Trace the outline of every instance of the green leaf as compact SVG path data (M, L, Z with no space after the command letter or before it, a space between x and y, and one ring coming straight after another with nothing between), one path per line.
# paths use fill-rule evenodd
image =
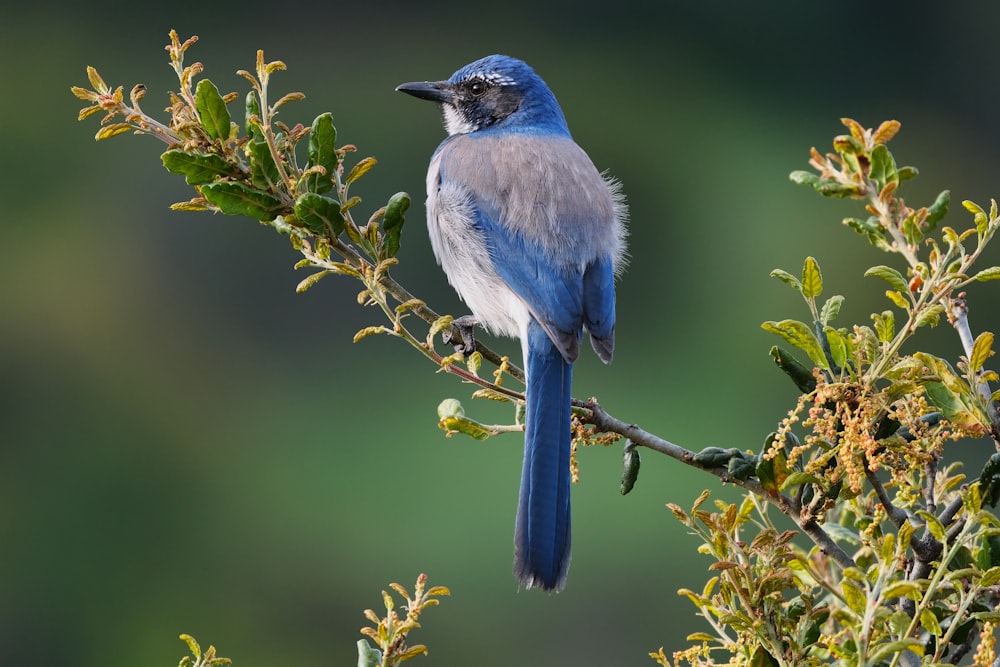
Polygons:
M335 186L333 178L338 165L338 158L335 147L337 134L331 113L327 112L320 115L314 120L310 132L307 152L308 158L308 167L319 166L325 168L326 174L314 172L307 177L307 189L312 192L321 194L330 190Z
M271 190L283 181L270 149L263 134L263 130L258 125L249 125L248 130L250 140L247 144L248 156L251 168L251 181L254 186L262 190Z
M987 281L1000 279L1000 266L993 266L976 273L972 278L978 281Z
M219 178L235 174L236 169L217 154L189 152L178 149L165 151L161 156L161 160L167 171L184 176L187 184L192 185L200 185L213 182Z
M886 664L886 660L893 655L901 653L905 651L910 652L919 657L923 657L925 650L925 646L918 638L905 638L904 639L877 645L877 648L870 654L868 664L878 665L882 665Z
M776 365L792 379L798 389L803 393L811 393L816 387L817 382L810 369L805 366L792 356L791 353L777 346L773 346L769 352Z
M694 454L693 461L701 467L706 468L712 468L727 467L730 460L734 457L742 457L742 452L736 448L722 448L714 446L704 447L700 452Z
M783 320L779 322L769 321L761 325L764 330L780 335L788 342L806 353L816 366L829 370L829 364L821 346L815 335L809 327L802 322L791 320Z
M789 177L794 183L808 185L821 195L825 196L841 198L846 197L855 197L860 195L860 189L858 185L852 184L844 184L831 179L823 179L811 172L798 170L791 173Z
M808 185L815 188L815 186L820 180L819 176L818 176L812 172L803 170L797 170L790 173L789 177L792 182L799 184Z
M822 278L818 262L811 256L806 258L804 263L801 282L803 295L808 298L814 298L821 294L823 286Z
M382 663L382 655L380 650L370 645L364 638L357 641L358 655L358 659L357 663L358 667L379 667Z
M845 298L840 295L833 295L825 302L821 310L820 317L820 322L825 325L830 323L838 316Z
M983 368L987 359L994 354L992 347L994 340L994 334L987 331L980 334L975 340L971 356L969 360L969 370L973 372L977 372Z
M397 254L400 246L400 235L404 220L404 215L410 204L410 196L404 192L398 192L391 197L386 206L382 224L383 232L380 256L384 258L393 257Z
M200 122L210 139L228 140L231 130L231 118L226 105L216 86L209 79L203 79L197 83L195 98L196 110Z
M727 472L735 479L742 481L749 479L749 477L755 474L757 460L755 456L747 456L742 450L737 457L735 456L730 459L727 466Z
M995 453L989 458L980 475L979 483L982 497L984 502L995 508L999 499L1000 501L1000 453ZM995 554L1000 560L1000 550Z
M844 219L843 223L866 237L871 244L880 249L887 251L891 250L891 245L887 242L885 232L879 220L876 216L871 216L864 220L859 218L849 217Z
M218 182L200 186L200 191L207 201L216 207L221 212L228 215L240 215L263 221L273 220L284 208L281 201L269 194L236 182Z
M312 232L318 234L332 233L334 237L344 231L345 225L344 218L340 211L340 204L333 199L307 191L297 199L294 208L295 214L306 226Z
M879 265L868 269L863 276L868 277L876 277L885 281L897 290L903 293L908 292L908 284L901 274L895 269L891 267L883 265Z
M245 99L245 124L249 133L249 128L253 125L260 122L261 110L258 98L255 91L251 90L247 95Z
M798 291L802 293L802 285L799 279L790 273L781 269L775 269L771 271L770 276L778 279L790 285Z
M924 221L926 227L924 231L928 233L932 231L936 228L937 224L947 213L950 202L950 190L944 190L938 196L933 204L928 207L928 214Z
M897 169L895 161L892 155L884 144L880 144L875 146L871 153L871 164L869 174L870 178L876 183L880 192L884 188L889 184L898 185L899 181Z

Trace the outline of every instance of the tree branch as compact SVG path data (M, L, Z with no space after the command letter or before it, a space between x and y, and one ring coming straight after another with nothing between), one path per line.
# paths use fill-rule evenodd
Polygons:
M843 568L856 567L856 563L823 529L812 514L800 512L796 503L786 496L767 492L757 479L736 479L723 467L707 467L699 464L695 458L695 453L646 431L636 425L625 422L609 414L594 397L586 401L574 399L573 405L590 413L582 417L582 421L591 424L601 431L616 433L639 445L666 455L688 465L705 471L717 477L724 483L731 483L751 492L777 507L797 525L825 553L832 558Z

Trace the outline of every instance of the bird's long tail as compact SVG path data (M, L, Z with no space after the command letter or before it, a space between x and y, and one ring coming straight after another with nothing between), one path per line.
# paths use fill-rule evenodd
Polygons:
M528 588L537 587L546 590L559 590L564 586L570 559L570 457L571 443L570 420L572 364L567 362L539 325L532 320L525 342L527 376L524 459L516 523L514 572L521 584Z

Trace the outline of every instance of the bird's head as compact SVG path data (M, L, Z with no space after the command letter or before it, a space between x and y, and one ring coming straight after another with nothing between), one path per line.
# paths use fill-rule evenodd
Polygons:
M446 81L403 83L396 90L424 99L441 103L444 113L445 125L449 135L470 133L494 128L515 131L543 131L551 133L568 134L564 116L553 94L543 80L523 61L503 55L492 55L476 61L460 69Z

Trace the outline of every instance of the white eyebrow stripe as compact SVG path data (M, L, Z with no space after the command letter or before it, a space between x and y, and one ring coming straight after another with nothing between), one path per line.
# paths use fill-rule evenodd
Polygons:
M482 79L495 85L503 86L508 85L512 85L516 82L512 77L496 72L482 72L475 75Z

